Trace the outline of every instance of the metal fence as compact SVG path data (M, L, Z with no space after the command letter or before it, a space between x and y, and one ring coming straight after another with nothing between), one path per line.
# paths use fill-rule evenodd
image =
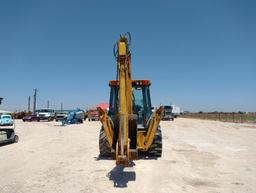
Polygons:
M256 123L256 113L188 113L181 116L185 118L190 118L207 120L211 120L227 122L244 123Z

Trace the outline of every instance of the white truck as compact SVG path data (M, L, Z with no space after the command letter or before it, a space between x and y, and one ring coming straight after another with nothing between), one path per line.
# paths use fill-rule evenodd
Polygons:
M181 108L175 105L171 105L172 109L172 113L176 119L178 116L180 116L181 112Z
M174 116L172 112L172 107L167 105L166 105L162 107L164 107L163 115L162 113L161 121L162 120L170 120L168 121L172 120L173 121L174 120Z
M39 109L35 111L37 112L36 113L37 121L46 120L51 121L55 118L55 114L54 109Z

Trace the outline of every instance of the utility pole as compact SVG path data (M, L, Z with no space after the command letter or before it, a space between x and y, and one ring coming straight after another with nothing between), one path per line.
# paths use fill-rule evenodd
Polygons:
M61 103L61 111L63 111L63 103Z
M28 98L28 114L30 111L30 95Z
M49 109L49 100L47 100L47 109Z
M33 108L33 114L35 114L36 109L36 105L37 91L38 91L35 87L34 91L34 95Z

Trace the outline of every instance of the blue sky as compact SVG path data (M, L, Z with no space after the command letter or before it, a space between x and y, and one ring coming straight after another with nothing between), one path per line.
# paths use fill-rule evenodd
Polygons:
M67 109L78 107L85 108L101 102L108 102L109 94L108 81L115 78L116 66L112 52L113 44L118 38L120 33L131 32L132 36L132 43L131 48L134 79L148 79L152 80L151 97L154 105L174 103L189 111L239 111L256 111L256 5L255 1L218 0L184 1L119 1L37 0L0 0L0 82L1 88L0 96L5 98L1 107L10 110L26 110L28 96L33 94L33 88L38 88L38 107L45 107L49 99L51 107L60 108L61 101Z

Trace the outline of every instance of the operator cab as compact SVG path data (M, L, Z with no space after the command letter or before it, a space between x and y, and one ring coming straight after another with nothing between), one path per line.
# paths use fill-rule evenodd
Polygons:
M152 109L150 95L150 88L149 90L150 85L150 81L148 80L133 80L132 83L132 93L133 109L133 113L137 115L137 125L138 129L142 129L146 128L147 124L147 122L149 119L152 113ZM113 117L117 115L119 111L118 96L118 92L119 82L117 81L110 81L109 85L111 89L110 94L109 111L109 115L112 119L113 121Z

